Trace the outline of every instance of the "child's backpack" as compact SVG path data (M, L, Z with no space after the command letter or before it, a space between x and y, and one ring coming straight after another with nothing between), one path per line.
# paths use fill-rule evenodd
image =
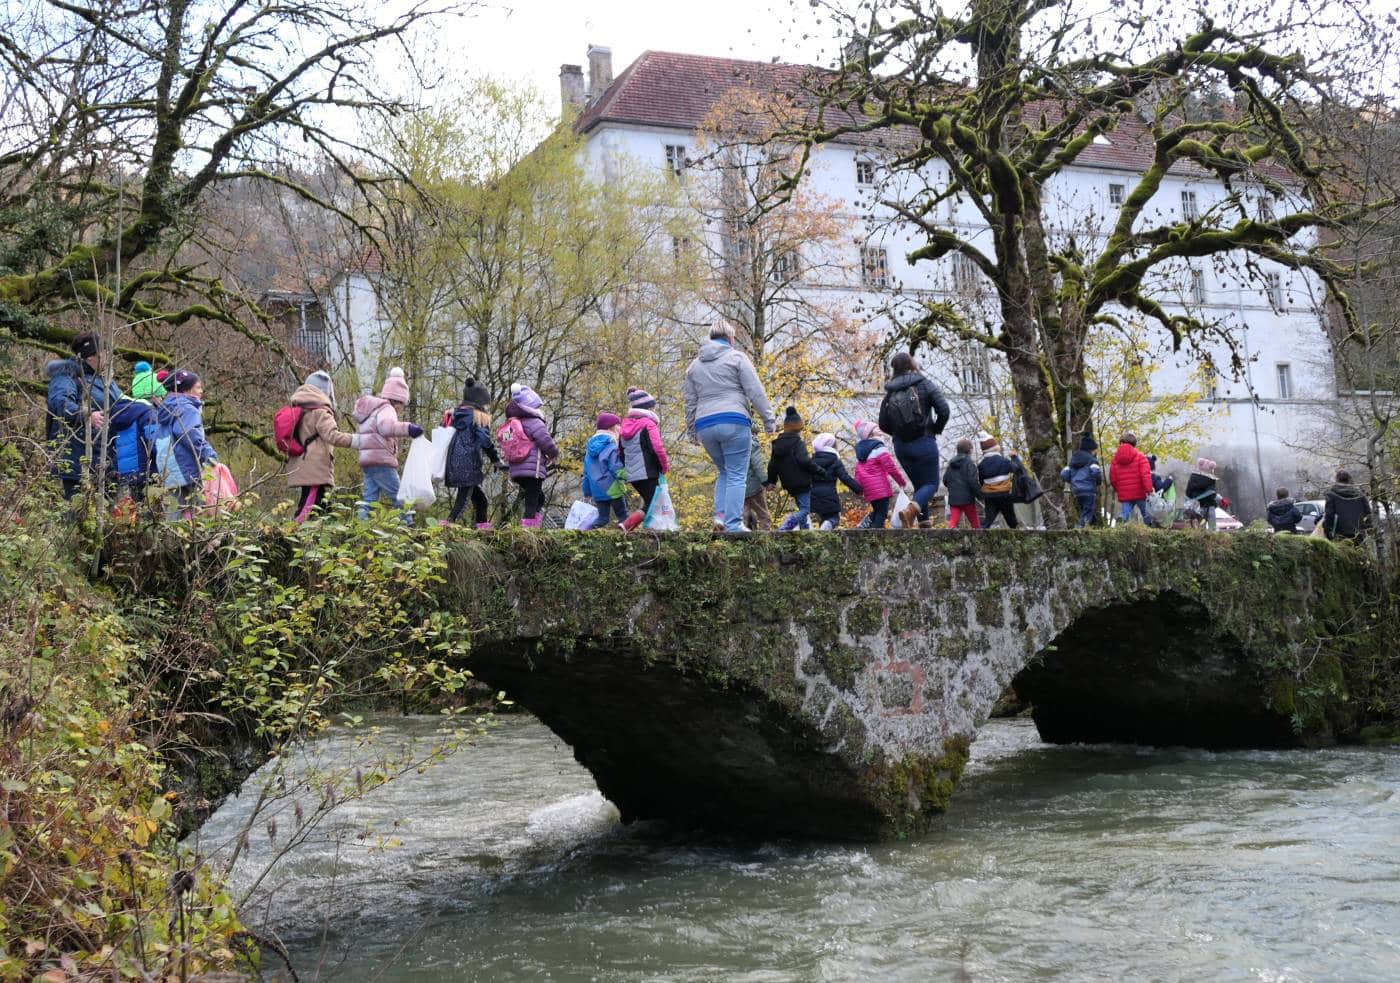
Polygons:
M511 416L497 431L496 440L500 452L507 462L514 464L523 463L534 449L534 443L525 430L520 420Z
M307 447L320 436L314 432L304 445L296 436L305 411L305 407L294 405L286 405L277 410L273 418L275 444L278 450L291 458L301 457L306 451Z
M884 405L885 412L889 426L887 431L903 440L910 441L915 440L924 435L927 424L927 416L916 386L909 386L886 395Z

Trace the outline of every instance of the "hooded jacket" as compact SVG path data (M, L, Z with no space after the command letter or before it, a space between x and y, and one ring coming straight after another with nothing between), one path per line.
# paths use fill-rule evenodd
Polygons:
M161 435L170 438L170 465L179 471L178 480L180 485L187 486L201 481L203 464L217 460L217 455L205 436L202 418L202 401L184 392L170 393L163 401L157 412Z
M1091 452L1081 449L1073 453L1068 464L1061 472L1061 479L1068 483L1073 494L1080 498L1096 497L1098 488L1103 479L1101 467Z
M356 401L352 415L358 437L359 461L361 468L384 466L398 469L398 438L409 436L408 423L398 421L397 409L388 399L373 395L363 395Z
M56 451L52 473L57 477L76 480L82 475L81 462L87 451L85 438L86 416L93 410L106 411L121 395L118 386L104 387L101 377L85 361L75 358L51 360L45 368L49 380L46 404L46 443ZM95 466L100 445L94 444L91 466ZM94 441L102 440L101 435L94 435Z
M811 511L819 516L831 516L840 514L838 481L854 492L862 493L863 489L847 470L837 454L832 451L818 451L812 455L811 461L818 471L812 477L810 507Z
M965 507L973 505L980 496L980 480L978 470L970 455L966 453L958 453L949 462L943 474L943 482L947 489L946 502L951 507Z
M489 419L484 412L468 404L464 404L451 411L447 423L454 431L446 456L444 468L444 486L451 488L474 487L481 485L484 477L482 463L483 453L499 467L500 459L491 437L489 429L481 422L482 418Z
M1332 485L1325 494L1325 505L1322 519L1324 534L1329 540L1342 539L1360 539L1369 525L1371 511L1365 495L1357 485L1339 482Z
M683 389L687 432L694 435L708 426L724 423L750 424L750 407L757 412L767 433L775 432L777 425L773 412L750 358L727 342L712 339L703 347L687 369Z
M160 434L159 419L155 406L146 400L122 398L116 402L108 424L108 431L117 431L113 441L117 474L122 481L135 485L146 484L155 469L156 447Z
M332 448L358 448L359 435L341 432L337 428L332 401L325 392L313 385L303 384L292 394L290 405L302 407L303 414L295 434L296 438L306 449L304 454L288 461L288 483L290 487L334 486L334 478ZM311 441L312 434L319 438Z
M950 408L941 390L920 372L908 372L895 377L885 383L885 396L880 405L878 423L881 430L893 435L893 422L889 417L886 404L891 395L905 388L915 387L926 419L925 431L921 436L937 436L943 432L950 416Z
M649 409L630 409L621 425L618 445L620 458L624 467L625 480L633 482L657 478L669 472L669 459L662 439L656 414Z
M1144 454L1131 444L1125 442L1120 444L1113 457L1110 466L1109 479L1120 502L1135 502L1145 500L1154 491L1150 464Z
M558 448L544 423L542 411L538 408L526 407L516 398L507 404L505 415L508 419L518 419L532 444L529 454L520 462L511 464L509 472L511 478L546 478L549 467L558 459Z
M761 493L766 477L766 466L762 460L762 446L756 435L752 435L748 468L746 474L746 482L745 497L748 498Z
M792 495L805 494L811 490L814 477L820 474L820 470L813 462L800 430L787 430L773 440L767 472L767 484L780 483L785 491Z
M1006 491L993 494L982 492L981 497L986 501L999 501L1011 499L1015 488L1014 477L1018 470L1017 462L999 452L986 453L978 463L977 470L979 483L984 486L999 479L1008 479L998 482L1006 485Z
M869 438L858 442L856 450L858 464L855 470L855 477L867 504L894 496L891 482L900 489L909 482L881 440Z
M1269 504L1266 509L1267 520L1272 528L1277 533L1297 533L1297 523L1302 520L1302 515L1293 498L1287 497L1282 499L1277 499Z
M1198 471L1193 471L1189 477L1185 492L1187 502L1194 502L1202 509L1217 507L1217 477Z
M582 496L597 501L611 500L614 496L610 492L615 483L623 476L624 467L620 456L618 439L606 431L598 431L590 438L586 446L583 471Z

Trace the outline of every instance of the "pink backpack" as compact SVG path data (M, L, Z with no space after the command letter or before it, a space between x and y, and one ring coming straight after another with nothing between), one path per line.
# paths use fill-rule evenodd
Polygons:
M509 464L520 464L527 460L530 454L535 448L535 444L526 432L520 419L511 416L496 432L496 441L502 455Z

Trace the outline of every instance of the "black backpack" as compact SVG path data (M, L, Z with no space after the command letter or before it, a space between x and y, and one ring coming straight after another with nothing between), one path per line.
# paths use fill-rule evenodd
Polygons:
M922 437L926 432L928 420L926 412L916 384L886 394L880 413L882 429L901 440L912 441Z

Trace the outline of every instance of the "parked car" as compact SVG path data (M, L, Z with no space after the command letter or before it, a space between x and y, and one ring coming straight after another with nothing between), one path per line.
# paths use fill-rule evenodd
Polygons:
M1244 529L1244 524L1223 508L1217 507L1215 511L1216 519L1216 531L1221 532L1232 532ZM1177 508L1174 513L1171 528L1180 530L1189 526L1184 508Z
M1322 517L1325 507L1325 502L1321 500L1296 501L1296 506L1303 517L1297 525L1298 533L1305 535L1311 534L1315 528L1316 524Z

